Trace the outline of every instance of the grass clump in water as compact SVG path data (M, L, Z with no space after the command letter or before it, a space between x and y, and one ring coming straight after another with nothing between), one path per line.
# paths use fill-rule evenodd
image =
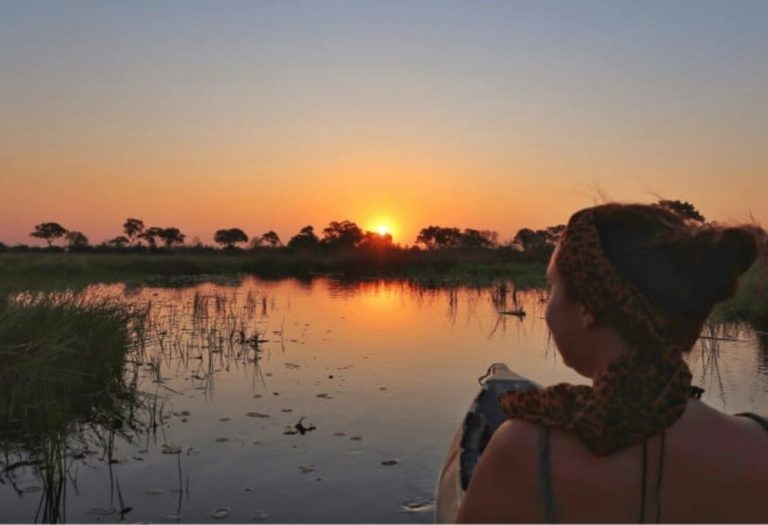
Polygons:
M127 307L110 301L88 303L82 296L70 294L21 294L0 299L0 444L5 455L0 478L15 486L15 477L31 466L44 483L36 519L48 522L64 520L67 478L74 445L81 449L101 448L104 455L110 455L115 434L128 437L137 427L137 398L135 387L125 376L125 358L132 345L132 320L135 314Z

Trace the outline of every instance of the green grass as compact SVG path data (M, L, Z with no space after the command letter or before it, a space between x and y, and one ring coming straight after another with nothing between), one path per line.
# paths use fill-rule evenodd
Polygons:
M32 253L0 253L0 288L44 290L81 287L94 282L140 281L158 277L249 274L270 278L298 276L329 275L357 278L401 278L428 283L457 282L468 284L489 284L499 279L520 280L519 286L534 286L544 284L545 263L524 260L512 251L419 251L397 250L378 252L362 250L303 252L264 249L251 252L196 254L184 253L132 254Z
M768 330L768 257L760 260L741 277L737 291L733 298L716 306L712 314L712 319L728 322L745 322L763 330Z
M111 458L113 438L118 434L128 438L148 423L137 424L143 416L139 395L125 372L126 357L133 344L133 324L140 313L113 302L86 303L76 294L48 294L0 297L0 444L4 461L0 465L0 482L10 481L13 487L16 467L33 464L44 485L35 521L54 522L65 520L67 475L70 471L72 441L90 448L96 446L104 456Z
M75 422L92 419L94 413L118 413L116 402L126 394L123 378L125 357L131 346L131 319L134 314L127 306L105 302L86 304L78 296L41 294L17 300L4 300L0 305L0 430L6 441L25 434L45 434L62 431Z

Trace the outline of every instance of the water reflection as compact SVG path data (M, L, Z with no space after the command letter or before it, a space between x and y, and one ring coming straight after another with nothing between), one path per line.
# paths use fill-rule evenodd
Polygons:
M401 281L351 281L320 279L268 281L249 278L212 282L165 280L146 286L92 286L83 293L85 302L114 298L134 308L130 349L122 354L117 367L92 372L102 380L101 389L89 388L90 396L68 400L74 408L52 432L16 426L3 463L9 484L0 488L0 506L9 520L30 521L37 512L24 491L38 481L52 507L40 511L39 519L118 520L122 510L131 520L211 521L214 513L226 507L232 521L250 521L253 516L269 516L270 521L430 522L432 489L446 448L476 387L476 378L495 360L542 384L586 381L561 364L544 321L545 290L517 290L512 282L482 288L459 286L419 286ZM767 336L737 325L711 325L689 358L695 380L707 389L706 401L729 411L768 412ZM6 468L33 457L51 458L45 469L34 463ZM24 406L56 407L46 400L24 402ZM30 441L28 434L57 437L44 442ZM74 368L64 369L62 377L84 373ZM316 427L310 432L290 431L297 428ZM4 431L17 422L5 421Z

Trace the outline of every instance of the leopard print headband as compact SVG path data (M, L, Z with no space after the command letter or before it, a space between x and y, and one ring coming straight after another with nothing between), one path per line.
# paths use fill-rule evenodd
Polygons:
M564 383L540 390L508 392L501 397L501 406L510 417L571 431L596 455L606 455L642 442L666 429L682 415L691 391L691 374L682 356L694 345L704 320L687 318L664 311L650 303L637 287L625 280L605 255L595 221L595 208L588 208L573 215L558 246L555 262L569 298L584 305L599 322L608 324L616 329L634 350L617 359L603 372L594 378L594 386L577 386Z

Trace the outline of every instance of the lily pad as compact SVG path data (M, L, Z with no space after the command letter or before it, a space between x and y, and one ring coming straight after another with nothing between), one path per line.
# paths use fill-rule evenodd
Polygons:
M166 443L161 445L161 450L163 454L177 454L181 453L182 449L178 446L172 443Z
M251 515L251 519L254 520L258 521L262 521L266 520L269 516L268 514L262 511L254 511Z
M228 517L231 513L231 509L227 507L219 507L221 508L214 509L211 514L213 518L219 519L223 519Z
M434 505L434 500L427 498L422 497L418 497L407 500L402 503L402 508L407 511L416 512L427 510L431 509Z

